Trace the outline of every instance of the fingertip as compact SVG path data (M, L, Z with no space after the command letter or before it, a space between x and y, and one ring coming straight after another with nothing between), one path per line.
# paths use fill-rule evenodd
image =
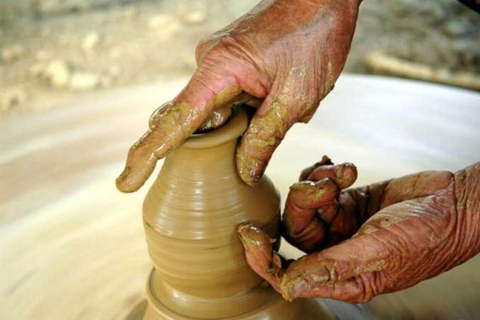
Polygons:
M138 188L136 188L136 189L127 183L129 174L130 174L130 169L127 165L122 173L117 177L116 182L116 186L118 190L124 193L129 193L134 192L138 190Z
M287 106L268 96L260 107L256 112L251 122L240 143L237 153L237 167L242 180L249 185L254 185L260 181L269 162L274 152L284 137L289 128L293 125L293 121L289 115Z
M341 189L344 189L349 187L354 184L357 178L358 174L358 173L357 169L355 165L351 163L344 163L336 167L336 179L338 184Z
M132 156L135 152L133 148L132 148L129 154L125 168L116 180L116 185L118 190L125 193L131 193L136 191L142 187L146 181L150 176L155 168L157 160L154 156L150 156L147 160L142 160L132 161Z
M244 145L248 142L243 142L243 138L241 144L237 151L236 159L237 165L237 170L240 177L246 184L250 186L254 186L259 183L259 182L263 176L267 163L266 162L256 158L253 154L249 154L249 147Z
M135 174L130 171L127 166L122 173L116 180L116 186L118 190L124 193L131 193L136 191L141 188L150 175L151 174Z
M332 164L321 165L314 169L307 178L306 180L313 181L318 181L325 178L329 178L337 184L340 189L344 189L350 187L356 181L358 173L355 165L351 163L343 163L339 165L330 165Z
M237 231L241 242L244 248L247 261L251 268L261 276L266 276L272 262L273 249L271 239L263 231L249 223L238 225Z
M257 248L266 248L271 250L272 239L269 238L268 235L258 228L249 223L239 224L237 230L240 239L244 245L247 249L251 249L252 247Z

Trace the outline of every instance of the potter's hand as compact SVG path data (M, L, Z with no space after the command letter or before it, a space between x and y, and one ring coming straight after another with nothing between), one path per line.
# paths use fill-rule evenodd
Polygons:
M293 124L297 122L306 122L311 118L319 103L331 90L344 65L354 32L360 0L264 0L258 6L223 30L198 44L196 55L198 68L186 87L169 105L153 116L149 130L130 150L125 170L117 180L117 186L121 191L132 192L141 187L154 169L156 161L178 146L202 125L213 111L239 101L248 103L254 100L261 103L237 151L237 165L240 176L247 184L255 184L261 177L275 149Z
M245 248L247 260L251 267L287 299L302 297L323 297L358 303L367 301L377 295L407 288L450 269L472 257L480 251L480 163L454 174L447 172L424 172L360 188L338 192L343 188L353 183L356 173L354 165L331 166L324 158L323 165L311 168L302 174L301 179L316 182L300 182L292 186L287 201L284 220L284 234L291 243L308 252L314 252L289 264L273 252L268 237L258 229L250 225L239 226L240 237Z

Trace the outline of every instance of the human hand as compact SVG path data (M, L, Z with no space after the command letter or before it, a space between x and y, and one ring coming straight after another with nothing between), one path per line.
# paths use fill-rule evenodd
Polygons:
M237 169L243 181L251 185L259 181L274 151L292 125L297 122L308 122L321 101L330 91L344 66L354 32L360 0L263 0L257 7L224 29L199 43L196 53L198 68L183 91L171 102L151 117L150 130L130 149L125 170L117 180L117 187L123 192L133 192L141 187L154 169L156 162L181 144L209 118L213 112L217 112L213 117L221 118L229 113L222 108L238 102L259 106L237 150Z
M327 157L321 163L305 170L300 177L302 181L293 185L288 196L284 216L284 235L289 242L310 254L292 262L287 262L272 250L270 239L260 230L250 225L239 226L239 234L246 251L247 263L289 301L299 297L317 297L330 298L356 303L366 302L376 295L405 289L448 270L472 257L480 251L480 163L456 173L434 171L415 174L364 187L340 191L352 184L356 178L356 168L351 164L333 166Z

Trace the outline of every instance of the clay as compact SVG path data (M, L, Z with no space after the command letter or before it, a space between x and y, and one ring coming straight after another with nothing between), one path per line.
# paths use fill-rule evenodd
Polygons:
M301 319L302 301L287 302L250 268L245 259L244 251L236 231L238 224L249 222L265 231L274 240L273 248L278 249L279 243L280 203L279 195L268 177L264 176L254 188L246 185L236 173L235 156L237 140L246 129L248 122L246 114L242 111L235 114L225 126L211 132L194 135L181 146L168 155L160 173L145 199L143 210L144 225L149 251L154 267L147 284L147 296L149 304L144 319L277 319L288 320Z
M199 133L203 133L220 127L226 123L229 119L232 113L232 109L230 106L226 106L217 110L213 110L210 114L207 120L203 123L201 125L197 130L196 132Z

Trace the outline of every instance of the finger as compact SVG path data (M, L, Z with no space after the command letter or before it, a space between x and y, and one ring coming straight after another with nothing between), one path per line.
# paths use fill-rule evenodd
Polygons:
M328 236L323 243L321 247L317 247L317 250L327 248L335 245L349 238L357 232L362 222L360 219L358 211L358 203L349 192L342 192L338 198L338 201L334 201L323 206L317 209L317 217L326 224L328 225Z
M125 169L117 179L117 188L124 192L132 192L138 190L144 183L154 169L157 161L181 144L205 121L212 110L226 105L240 95L241 90L235 78L228 74L214 74L203 69L198 69L184 90L168 105L152 117L150 130L136 143L132 146L129 152Z
M247 262L254 271L272 285L275 290L280 291L280 280L283 274L282 262L280 256L273 251L272 240L263 231L250 224L243 224L238 227L239 237L244 248Z
M338 212L338 202L334 199L333 201L321 206L317 210L317 217L324 221L327 224L331 224Z
M291 187L287 198L285 210L283 218L283 230L285 238L291 243L306 252L311 252L322 242L326 235L326 224L322 221L315 218L317 208L323 205L334 201L339 191L338 187L329 177L316 182L308 181L304 181L296 183Z
M329 235L328 227L323 221L318 219L314 219L308 224L306 228L296 234L292 235L291 233L285 232L284 236L287 241L294 246L300 250L306 253L311 253L317 251L322 247L323 247Z
M261 85L268 94L262 104L257 110L247 130L243 136L237 151L237 171L244 182L249 185L255 185L260 181L273 153L285 136L287 132L298 119L301 114L300 110L305 109L305 105L300 105L298 101L294 101L292 96L291 87L295 87L296 83L287 83L281 84L276 82L268 86L268 91L266 85ZM253 96L265 96L261 95L252 93ZM294 82L291 78L286 81Z
M385 260L385 250L379 247L371 246L368 255L359 249L372 241L361 239L346 243L343 247L337 246L323 252L309 255L291 263L286 270L282 263L282 259L272 250L271 241L265 233L251 225L239 225L238 232L245 250L247 262L253 270L272 285L274 289L283 295L285 299L290 300L301 297L321 297L353 302L362 302L370 300L381 288L376 288L371 284L380 283L376 278L375 272L380 271L386 267Z
M304 169L301 173L299 177L299 181L302 181L307 180L308 176L317 168L324 165L333 165L333 163L329 157L325 155L324 155L320 161L314 164L314 165Z
M332 180L326 178L316 182L306 181L295 183L290 187L290 191L287 197L284 216L284 220L287 224L290 235L296 235L305 229L312 221L314 219L316 208L333 201L336 197L338 193L338 188Z
M261 116L256 113L251 122L241 141L237 151L237 169L240 176L245 183L249 185L255 185L260 181L274 151L283 139L293 123L288 114L287 106L270 97L267 97L259 110L262 109L268 109L267 113Z
M335 200L341 188L346 188L353 184L357 177L357 171L355 165L348 163L338 165L321 165L316 168L310 173L309 177L313 177L313 181L320 179L318 183L312 184L317 187L312 191L311 183L301 182L292 187L286 202L286 207L284 215L284 237L292 244L305 252L312 252L320 249L326 246L330 246L344 240L346 234L353 234L358 228L358 224L355 217L351 215L352 209L348 214L351 221L343 220L348 216L342 212L340 219L339 230L334 230L332 241L329 240L331 232L327 232L327 226L337 215L338 209ZM330 207L317 210L328 204ZM326 158L324 163L328 163L330 159ZM332 183L338 186L333 188ZM325 213L325 217L321 216ZM341 228L349 227L345 229Z
M350 238L354 234L356 233L360 226L360 224L356 216L356 210L353 208L348 206L348 202L347 204L343 204L338 207L338 211L329 228L329 232L328 243L325 247L330 247Z
M356 180L358 175L356 166L351 163L344 163L339 165L326 165L320 166L316 168L310 173L306 179L312 181L317 181L324 178L329 178L335 182L342 189L350 187Z

